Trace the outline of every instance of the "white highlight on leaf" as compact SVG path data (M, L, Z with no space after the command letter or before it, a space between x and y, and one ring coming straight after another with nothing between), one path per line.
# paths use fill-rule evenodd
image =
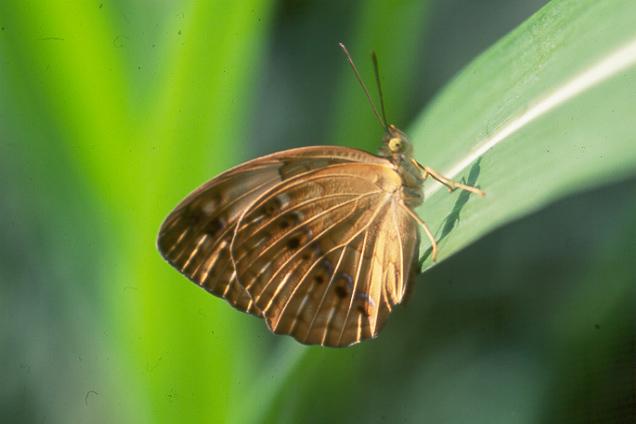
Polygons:
M546 113L600 83L614 76L624 70L636 64L636 40L632 40L575 77L565 84L535 104L521 115L510 122L489 138L478 143L476 148L465 158L441 174L449 178L454 178L475 161L489 150L525 126ZM431 184L425 190L425 199L443 187L438 184Z

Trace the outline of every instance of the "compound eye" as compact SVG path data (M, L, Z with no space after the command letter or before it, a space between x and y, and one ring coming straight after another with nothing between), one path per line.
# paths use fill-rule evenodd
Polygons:
M389 139L388 144L389 149L393 152L399 152L403 149L403 144L401 139L397 137L392 137L394 138Z

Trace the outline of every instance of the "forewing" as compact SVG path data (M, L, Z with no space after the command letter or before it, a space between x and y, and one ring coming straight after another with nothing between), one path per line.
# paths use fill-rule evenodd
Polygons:
M289 334L302 343L332 346L346 346L377 336L393 306L402 301L416 254L417 230L413 221L400 206L401 179L388 162L371 163L346 163L334 164L289 179L264 194L241 217L230 249L237 271L237 281L248 293L255 308L261 312L271 330L280 334Z
M238 218L263 195L288 180L334 164L359 162L378 162L383 160L365 152L353 149L326 146L288 150L253 160L227 171L200 187L184 199L170 214L161 226L157 242L160 253L172 265L191 280L215 295L222 297L238 309L260 316L260 311L255 308L247 291L237 283L229 249ZM250 248L248 243L243 248Z

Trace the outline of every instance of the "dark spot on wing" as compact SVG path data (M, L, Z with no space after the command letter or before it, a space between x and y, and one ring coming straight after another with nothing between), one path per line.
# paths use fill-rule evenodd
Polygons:
M289 213L285 214L279 219L278 224L279 228L286 229L299 224L302 217L301 212L294 211Z
M359 302L356 307L356 309L359 313L364 315L368 317L371 315L373 307L373 301L366 292L357 292L355 297Z
M359 313L364 315L369 317L370 313L367 308L366 309L364 304L359 304L356 308Z
M208 234L209 236L213 236L215 235L220 231L224 229L226 224L222 218L218 217L208 222L204 229L204 232Z
M348 274L344 272L339 272L334 281L336 285L334 290L337 296L342 299L348 296L353 286L353 281L352 277Z
M278 211L282 209L283 205L283 201L280 196L276 196L265 203L262 207L262 213L267 216L270 217L274 216Z
M290 250L294 250L307 243L311 240L312 236L312 231L307 228L301 228L292 235L287 241L287 246Z
M182 218L184 222L188 225L193 225L199 223L203 217L203 212L198 204L192 203L185 207L182 214Z
M300 245L301 240L297 237L293 237L289 239L287 243L287 247L291 250L293 250L297 249Z
M341 285L337 285L335 288L335 292L338 297L342 299L346 297L348 293L348 291L345 287Z

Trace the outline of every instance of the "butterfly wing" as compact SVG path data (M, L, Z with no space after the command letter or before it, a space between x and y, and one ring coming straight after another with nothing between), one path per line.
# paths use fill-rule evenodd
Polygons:
M378 161L382 160L368 153L352 149L327 146L293 149L262 157L245 163L227 171L200 187L184 199L170 214L163 223L160 229L157 243L159 251L168 262L194 282L212 293L225 299L238 309L260 316L260 311L256 309L247 291L238 284L229 252L229 248L239 217L258 199L274 187L289 179L333 164L358 162L363 160ZM243 245L243 249L258 248L251 246L252 240Z
M334 163L292 176L264 193L239 218L230 250L237 274L236 279L249 295L248 307L260 311L272 332L291 335L302 343L332 346L346 346L377 336L393 306L401 302L416 267L418 236L416 223L401 206L401 178L388 161L365 153L366 157L359 163Z

